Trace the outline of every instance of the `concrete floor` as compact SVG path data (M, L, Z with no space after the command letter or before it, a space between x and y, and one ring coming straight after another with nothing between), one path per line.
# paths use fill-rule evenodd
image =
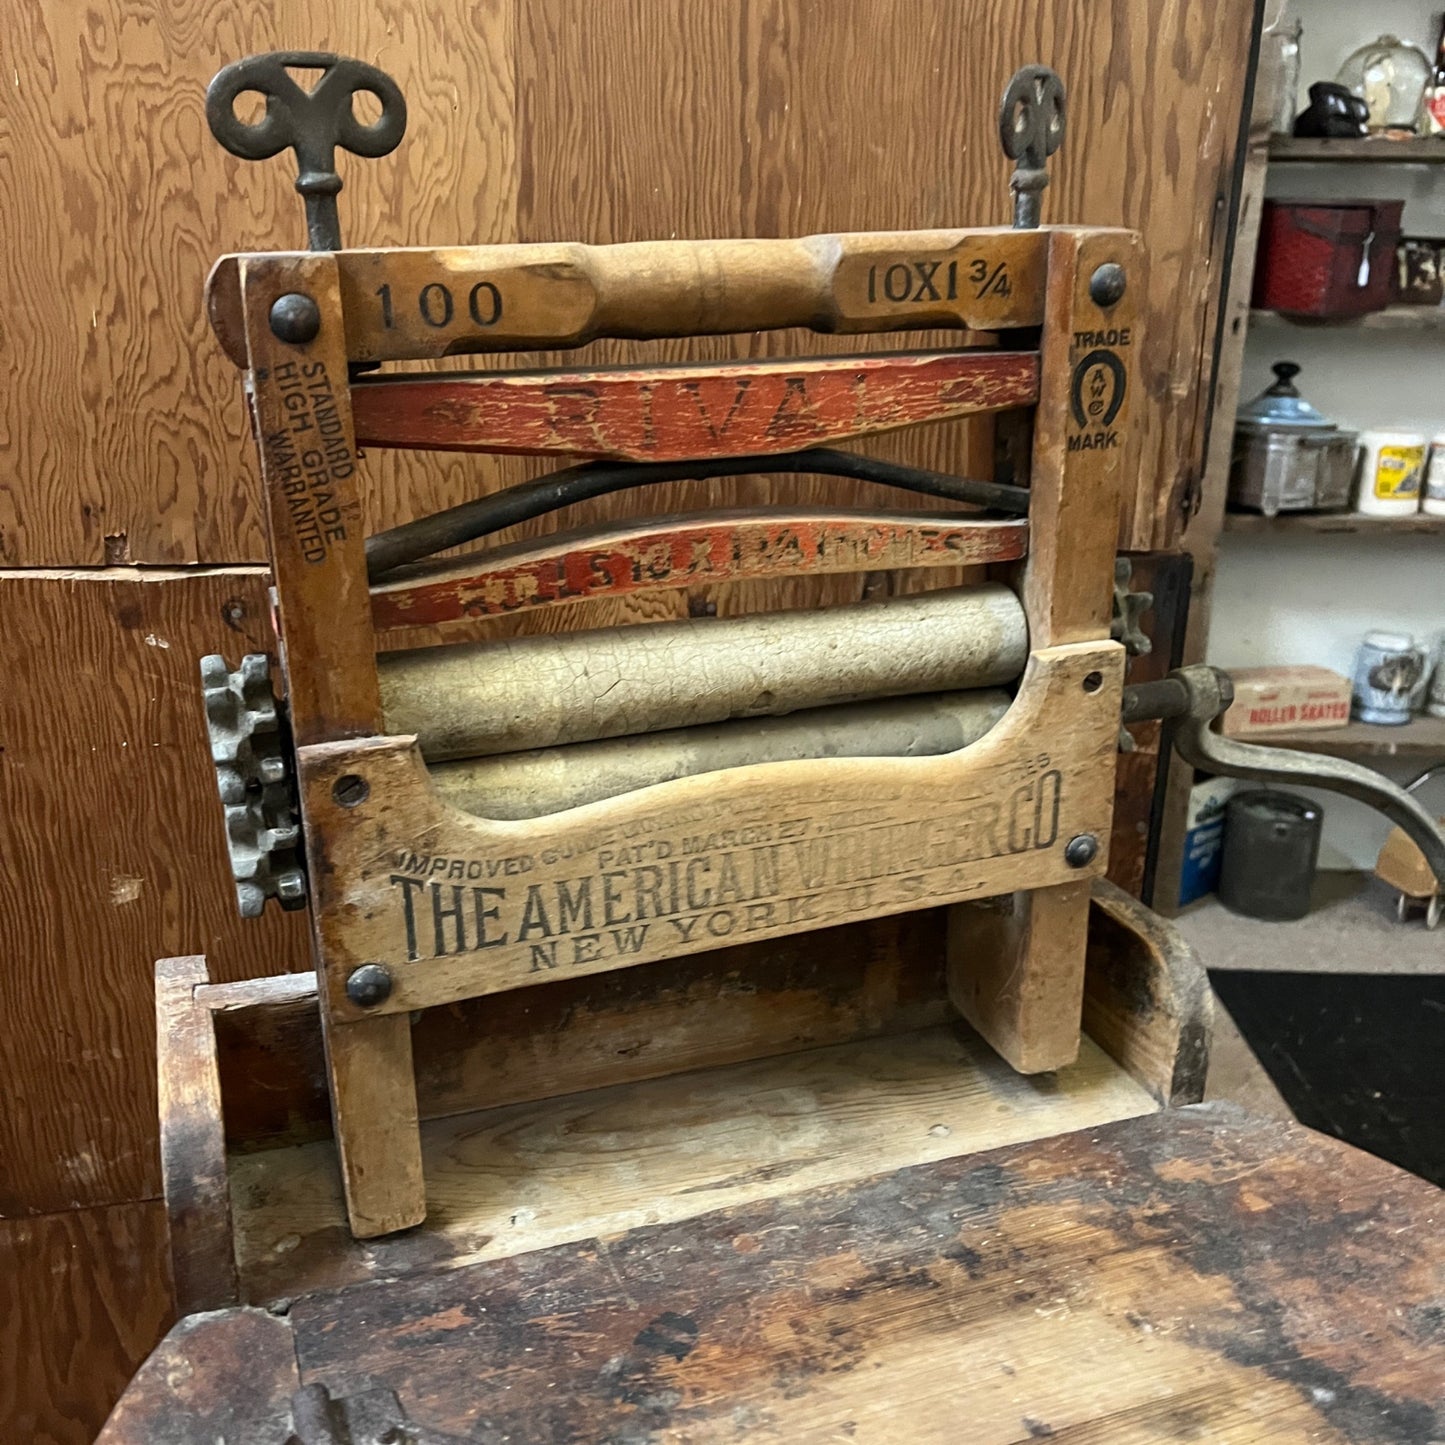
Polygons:
M1403 925L1395 920L1395 892L1368 873L1322 873L1317 880L1311 914L1294 923L1266 923L1233 915L1211 896L1186 910L1173 922L1195 948L1205 968L1268 971L1445 974L1445 926L1430 933L1418 916ZM1218 1000L1206 1098L1231 1100L1257 1114L1290 1118L1290 1111Z

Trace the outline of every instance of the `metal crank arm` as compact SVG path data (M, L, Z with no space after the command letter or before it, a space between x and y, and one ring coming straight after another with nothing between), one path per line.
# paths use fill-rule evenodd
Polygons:
M1334 757L1239 742L1212 731L1209 724L1228 709L1234 698L1228 675L1206 664L1175 669L1166 679L1125 688L1123 722L1155 718L1179 720L1173 739L1176 750L1188 765L1218 774L1250 780L1315 786L1351 797L1382 813L1417 844L1436 878L1445 886L1445 833L1433 816L1409 793L1374 770Z

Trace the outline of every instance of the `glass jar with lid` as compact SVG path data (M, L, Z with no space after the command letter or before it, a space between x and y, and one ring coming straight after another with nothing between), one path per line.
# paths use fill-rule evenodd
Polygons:
M1354 51L1341 66L1336 81L1364 100L1369 111L1368 128L1373 132L1392 130L1419 131L1425 92L1431 73L1430 62L1420 50L1387 33Z

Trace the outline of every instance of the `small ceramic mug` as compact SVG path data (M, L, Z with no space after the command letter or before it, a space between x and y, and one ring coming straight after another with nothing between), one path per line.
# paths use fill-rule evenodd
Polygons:
M1430 652L1409 634L1384 631L1371 631L1365 635L1357 654L1353 682L1354 714L1362 721L1375 724L1396 725L1407 723L1423 697L1429 671Z
M1441 633L1437 638L1433 652L1434 658L1433 674L1427 696L1426 711L1435 717L1445 718L1445 633Z

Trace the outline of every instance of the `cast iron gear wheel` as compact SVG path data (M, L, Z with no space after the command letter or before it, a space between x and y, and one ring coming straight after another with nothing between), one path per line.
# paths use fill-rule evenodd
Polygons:
M241 916L251 918L262 915L267 898L275 898L285 910L304 908L307 895L294 779L290 770L285 721L272 688L268 657L263 654L247 654L234 673L220 654L203 657L200 664L212 757L225 819L226 838Z

